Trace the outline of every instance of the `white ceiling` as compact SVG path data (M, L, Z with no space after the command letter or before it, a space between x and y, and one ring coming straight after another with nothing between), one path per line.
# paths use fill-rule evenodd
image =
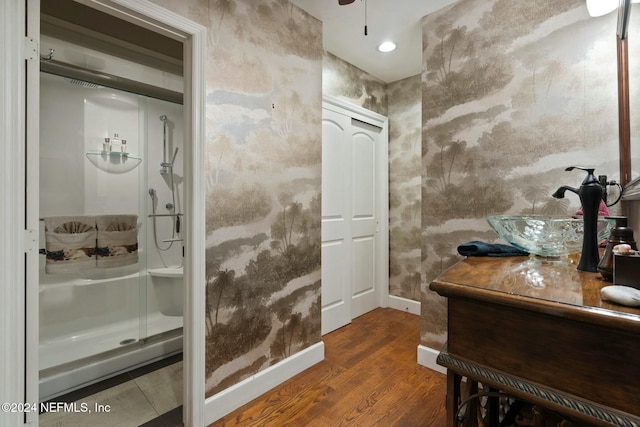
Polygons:
M403 79L420 73L422 61L422 43L421 18L443 7L453 3L458 0L356 0L351 4L342 6L338 5L338 0L290 0L291 2L323 22L323 39L324 49L387 83ZM397 49L390 53L379 53L376 46L387 39L396 42ZM365 14L365 3L368 35L364 36Z

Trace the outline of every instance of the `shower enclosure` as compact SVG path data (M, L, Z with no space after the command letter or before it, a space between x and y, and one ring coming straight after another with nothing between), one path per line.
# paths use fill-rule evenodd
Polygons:
M183 175L182 146L182 105L73 78L41 72L40 185L40 307L39 319L40 399L45 400L182 350L182 278L183 244L181 231ZM80 232L88 233L82 244L75 244Z

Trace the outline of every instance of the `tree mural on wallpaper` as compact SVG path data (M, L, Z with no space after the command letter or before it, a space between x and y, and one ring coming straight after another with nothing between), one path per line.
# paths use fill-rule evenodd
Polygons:
M151 0L176 10L207 27L206 80L206 134L204 183L206 199L206 395L210 396L238 383L290 355L303 350L317 351L320 340L320 217L321 166L322 23L286 0L202 0L182 2L174 0ZM286 215L286 234L278 234L278 227L283 227L279 215L284 211ZM286 202L278 196L282 193L291 194ZM291 212L297 216L291 227Z
M325 94L346 98L351 102L362 107L383 115L388 115L388 97L385 88L385 83L367 73L360 69L328 52L325 52L324 57L323 90Z
M213 0L208 0L209 7L211 8L211 4L213 3L213 9L217 12L218 20L218 27L220 27L226 15L232 14L235 10L236 6L236 2L233 0L219 0L211 1Z
M421 114L420 102L421 80L419 74L388 85L389 137L389 291L391 295L418 301L420 297L420 273L421 193L420 179L421 169L420 145L421 131L419 126Z
M483 97L506 85L512 77L511 71L503 55L497 53L482 60L475 55L477 43L481 43L468 34L466 27L454 27L450 21L445 21L438 24L436 32L436 47L426 61L427 65L426 77L431 84L427 85L423 94L423 99L429 104L423 107L423 118L429 118L438 117L448 109L456 105Z
M527 202L531 203L531 209L526 209L523 213L531 214L534 215L541 212L536 212L536 203L548 198L550 193L549 189L545 186L536 185L532 185L527 187L523 190L523 196Z
M218 323L218 315L223 293L225 289L231 287L233 284L235 276L235 271L226 269L221 271L218 267L214 274L214 278L211 282L210 278L207 279L208 284L210 283L211 292L207 289L208 298L209 301L216 300L215 313L215 322L213 323L212 330ZM209 316L213 313L212 306L209 310ZM211 307L212 303L209 304Z
M221 227L231 226L243 224L266 217L272 211L272 203L265 188L258 184L250 186L243 186L239 189L233 189L222 187L216 187L216 190L210 193L206 201L206 229L208 233Z
M401 292L400 296L403 296L410 299L416 299L420 292L421 278L421 273L418 271L412 271L413 266L409 265L407 268L409 274L405 276L401 283Z
M510 0L462 0L423 19L423 105L422 190L423 286L460 259L455 248L460 244L472 240L499 241L484 219L489 214L533 214L564 215L573 214L579 201L571 195L566 199L553 199L550 194L558 185L581 182L581 176L572 176L563 170L575 162L592 165L604 174L609 166L617 170L616 159L609 147L616 147L615 82L599 64L615 62L615 48L607 50L601 47L598 23L585 18L584 2L543 0L532 2L514 2ZM438 348L444 343L446 328L446 302L424 286L422 300L423 327L422 342L429 347Z
M208 328L207 375L229 362L264 343L270 348L271 359L260 357L261 363L275 363L289 356L299 348L310 344L311 338L319 335L320 301L319 296L307 307L303 302L311 295L315 295L319 284L319 277L312 283L300 283L302 278L317 271L320 266L320 246L319 221L320 195L314 196L307 207L295 200L291 194L281 193L277 200L283 206L271 222L271 239L259 236L249 239L240 239L234 244L227 242L209 249L207 259L212 260L207 267L207 302ZM248 262L242 275L230 269L220 269L224 262L239 253L241 247L259 248L267 240L269 245ZM212 394L250 372L234 371L207 392ZM218 314L225 310L225 321L220 320ZM292 292L284 292L286 288Z
M320 341L320 254L321 112L318 107L321 103L322 40L321 23L289 2L280 0L207 0L210 36L206 64L208 69L206 102L207 114L206 179L207 284L206 393L209 397Z

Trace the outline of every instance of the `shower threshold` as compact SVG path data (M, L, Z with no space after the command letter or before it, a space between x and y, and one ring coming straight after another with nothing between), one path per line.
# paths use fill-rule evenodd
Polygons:
M153 335L107 351L44 369L39 372L40 384L39 396L41 401L47 400L55 397L145 365L181 352L183 347L182 345L183 327Z

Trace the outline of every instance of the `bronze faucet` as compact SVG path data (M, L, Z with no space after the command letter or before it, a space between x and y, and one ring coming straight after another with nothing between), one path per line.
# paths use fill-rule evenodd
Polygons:
M582 251L579 263L577 269L582 271L597 272L597 267L600 260L598 246L597 233L598 211L603 192L602 187L594 174L595 169L591 168L576 167L572 166L565 169L567 171L571 171L574 169L579 169L587 172L587 176L578 189L567 186L562 186L551 195L555 198L563 198L566 190L572 191L579 196L583 212L584 232Z

